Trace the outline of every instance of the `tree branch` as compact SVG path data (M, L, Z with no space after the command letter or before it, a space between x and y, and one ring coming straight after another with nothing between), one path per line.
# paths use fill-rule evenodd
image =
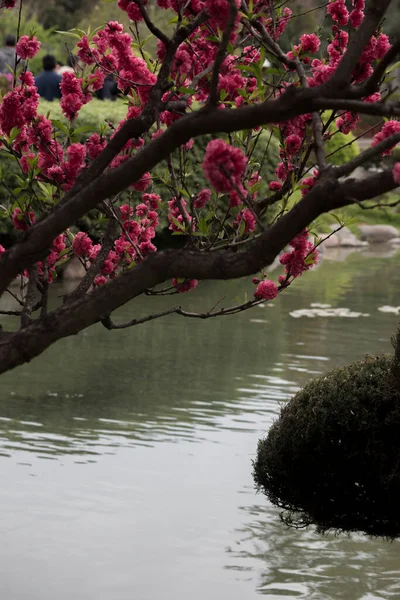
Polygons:
M347 87L352 78L352 75L358 63L361 54L370 39L377 29L380 22L384 16L392 0L370 0L365 9L365 16L361 25L351 38L346 51L336 70L330 79L328 83L330 91L333 95L337 95L343 88Z
M136 0L137 5L138 4L141 14L146 25L149 30L152 34L163 42L166 47L170 44L171 41L166 34L157 27L153 22L150 17L142 0Z
M359 86L357 86L357 93L358 97L368 96L378 90L381 80L385 73L387 67L395 60L397 56L400 52L400 38L394 42L392 46L379 63L375 68L373 73L369 79Z
M107 284L96 289L93 293L79 298L71 304L64 305L23 329L13 334L0 337L0 374L34 358L59 339L72 335L89 326L100 321L114 310L135 297L173 277L204 280L211 279L232 279L252 274L271 264L282 249L301 231L321 214L344 206L373 198L397 187L390 170L367 178L362 184L352 179L339 183L333 175L331 170L327 170L304 198L260 236L245 246L245 250L234 252L227 250L206 253L195 250L172 250L151 255L133 269L124 273Z
M361 153L356 157L344 165L334 168L334 172L337 177L342 177L351 173L358 167L396 145L400 142L400 132L393 135Z
M188 318L193 318L205 320L206 319L222 316L232 315L249 309L262 302L259 300L252 300L241 304L226 308L223 308L217 311L213 310L207 312L199 313L191 312L183 310L180 306L176 307L157 313L152 314L142 318L136 319L123 323L115 323L109 316L102 319L101 321L105 328L109 330L117 330L129 328L141 324L169 315L174 314Z

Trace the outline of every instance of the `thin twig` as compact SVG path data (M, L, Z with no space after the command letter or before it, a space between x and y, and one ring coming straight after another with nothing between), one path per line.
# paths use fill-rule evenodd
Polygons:
M114 323L109 315L101 320L103 326L110 330L117 329L124 329L148 322L171 314L175 314L189 318L206 319L221 316L225 316L235 314L247 310L260 303L260 300L251 300L239 305L237 305L227 308L223 308L218 311L211 312L214 310L202 313L189 312L184 310L179 306L157 313L152 314L142 318L134 319L125 323Z
M137 5L138 5L142 16L145 23L147 27L152 34L163 42L166 47L170 44L171 41L166 34L157 27L153 22L150 17L142 0L135 0Z
M398 143L400 143L400 132L393 135L372 147L366 150L350 161L346 164L338 167L333 168L333 174L337 177L342 177L351 173L359 166L381 154L394 146Z

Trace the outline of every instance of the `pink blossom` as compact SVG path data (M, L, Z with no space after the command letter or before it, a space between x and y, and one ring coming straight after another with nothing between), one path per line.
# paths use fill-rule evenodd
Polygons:
M301 146L302 142L302 139L296 134L292 134L287 137L285 141L285 147L288 153L288 154L292 155L296 154L299 150Z
M135 211L137 216L141 217L145 217L147 215L148 211L148 206L144 203L137 205Z
M355 9L350 12L349 19L351 24L353 28L357 29L361 24L364 18L364 14L362 10L356 9Z
M229 192L233 190L235 186L239 186L247 164L247 159L241 149L232 147L221 139L211 140L207 146L203 163L203 170L205 175L217 192Z
M300 39L301 44L301 48L303 52L316 53L319 49L320 45L320 41L316 34L303 34Z
M360 118L358 114L348 111L336 120L336 125L339 131L345 134L347 134L355 129Z
M194 204L193 204L196 209L199 209L204 208L209 201L211 197L211 190L207 188L201 190L194 200Z
M314 186L316 181L316 177L307 177L302 180L302 196L305 196Z
M141 254L143 257L147 256L151 253L153 253L157 251L157 247L148 240L144 241L139 244L139 250Z
M78 232L75 237L72 243L72 248L75 255L83 257L88 257L93 244L91 240L87 234L83 232Z
M89 75L87 79L87 89L91 92L95 92L99 90L104 86L104 82L105 78L104 74L101 70L97 69L94 73L89 74Z
M196 288L199 282L195 279L189 279L191 280L183 279L184 280L174 278L172 281L172 285L175 286L178 292L181 293L187 292L192 290Z
M175 197L170 201L168 201L168 205L169 209L168 219L170 223L169 229L173 231L180 232L186 227L184 220L177 202ZM192 223L192 218L189 214L186 209L186 201L181 197L180 202L183 209L187 222ZM177 225L178 222L180 226Z
M17 55L24 60L31 59L36 55L40 48L40 43L36 36L31 37L24 35L19 38L16 48Z
M293 169L293 165L289 163L280 162L277 167L275 171L275 175L282 181L286 180L289 174Z
M285 265L287 275L295 278L301 275L316 264L318 260L318 252L313 243L308 241L308 230L305 229L293 239L290 243L293 249L292 251L283 253L280 258L280 263Z
M372 141L371 146L375 146L380 142L390 137L396 133L400 133L400 122L398 121L390 120L385 123L382 128L381 131L376 134L375 135ZM388 149L386 151L382 152L382 156L390 155L393 149L396 145L396 143Z
M88 36L84 35L78 42L77 45L78 49L77 54L80 60L84 63L88 65L92 65L99 61L100 57L99 50L90 48Z
M151 174L147 172L142 175L141 179L134 183L132 186L136 191L142 192L144 191L150 186L151 182Z
M229 199L230 197L229 206L230 208L237 207L239 207L243 202L243 195L245 196L247 195L246 190L243 189L245 188L241 188L242 193L244 194L238 192L238 191L234 190L229 193Z
M0 259L1 257L6 251L4 247L0 244Z
M275 191L273 192L279 191L282 187L282 183L278 181L272 181L269 183L269 187L270 191Z
M120 210L122 219L123 222L130 218L134 213L134 209L133 207L126 204L120 206Z
M379 60L383 58L391 47L388 36L385 34L380 34L380 35L377 40L377 42L375 54L375 58Z
M24 231L28 230L31 225L34 224L36 219L33 211L29 211L28 213L24 213L18 206L14 211L12 215L12 222L15 229L18 230Z
M146 193L142 195L142 201L149 206L152 210L156 210L158 209L161 202L161 199L159 195L152 193Z
M341 26L347 25L349 18L349 13L346 7L345 0L331 0L327 8L327 12L332 18L335 21Z
M126 251L127 253L131 247L131 245L129 241L124 234L114 242L114 246L116 253L120 255L124 255Z
M98 133L94 133L86 142L86 148L89 158L94 159L100 154L105 147L107 143L106 139L100 137Z
M239 228L242 223L244 223L244 234L250 233L250 232L254 231L257 222L253 212L246 208L238 213L236 218L232 224L234 228Z
M107 278L103 275L98 275L94 280L94 286L97 287L103 285L104 285L108 282Z
M259 300L261 299L270 300L274 299L278 294L278 287L273 281L269 280L262 280L258 285L254 293L255 298Z
M393 176L393 178L396 184L400 185L400 162L397 162L394 167L392 172Z
M204 2L205 10L209 15L211 19L211 26L219 28L224 31L228 22L230 6L228 0L205 0ZM241 5L241 0L235 0L236 7L239 9Z
M66 234L60 234L60 235L56 237L53 241L52 245L52 249L58 254L60 254L66 247L65 241L66 237Z
M279 39L285 30L292 14L292 10L287 7L285 7L280 18L276 20L275 18L269 17L268 18L262 17L262 21L265 25L268 32L275 41ZM260 10L263 11L265 4L264 0L260 1L262 2L258 2Z

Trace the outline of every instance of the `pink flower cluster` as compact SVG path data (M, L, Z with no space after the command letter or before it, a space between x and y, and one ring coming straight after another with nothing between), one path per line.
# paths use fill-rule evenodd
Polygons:
M257 287L254 293L255 298L258 300L264 299L265 300L271 300L275 298L278 294L279 290L277 286L273 281L269 280L263 280L258 283ZM254 280L257 281L259 280Z
M266 8L269 13L271 13L271 2L265 2L265 0L255 0L253 4L253 10L254 14L261 13L260 18L261 22L266 28L270 36L277 42L284 32L292 15L292 9L285 7L279 17L275 14L269 17L265 16Z
M157 194L143 194L141 203L135 207L125 204L120 207L123 226L123 230L120 236L114 241L114 249L110 251L101 268L100 276L94 282L95 286L104 285L110 279L114 278L119 271L127 267L134 261L139 262L150 253L155 252L156 248L151 240L155 237L155 229L158 224L158 215L154 208L159 208L160 198ZM88 266L94 261L101 248L101 244L94 244L90 237L84 232L78 232L72 241L72 249L74 254L86 261Z
M32 73L28 71L20 75L20 85L16 87L4 96L0 104L0 134L10 135L12 128L23 129L26 124L31 122L35 118L39 102L39 98Z
M140 9L136 2L132 0L118 0L118 6L121 10L125 11L130 19L135 22L140 21L143 19ZM147 0L143 0L143 5L146 6L147 4Z
M170 221L169 229L174 232L182 232L186 227L188 221L193 227L192 218L187 211L186 207L187 207L186 201L182 197L180 202L184 212L184 215L182 215L176 198L174 197L168 203L169 210L168 217L169 223Z
M242 180L247 164L248 160L240 148L235 148L220 139L210 141L207 146L202 166L205 175L217 192L226 193L234 190L236 187L242 189Z
M307 229L305 229L290 242L290 246L294 249L292 251L283 253L280 258L280 263L284 265L287 275L295 278L301 275L316 264L318 260L318 252L313 243L308 240L309 233ZM281 276L285 279L287 277Z
M396 133L400 133L400 122L392 120L386 122L383 126L380 132L375 135L372 141L371 146L375 146L380 142L390 137ZM393 148L398 144L396 143L384 152L382 152L382 156L391 155Z
M209 201L211 197L211 191L207 187L199 192L195 198L193 205L195 209L201 209L205 207Z
M77 78L74 72L63 72L62 79L60 86L62 94L62 96L60 103L63 114L69 119L71 120L77 116L82 106L91 100L91 96L88 92L84 93L82 86L83 81L82 78Z
M210 17L210 23L211 27L218 28L224 31L227 25L229 19L229 15L230 7L228 0L204 0L204 7L206 11ZM236 7L239 9L241 5L241 0L235 0ZM237 18L237 22L240 20L240 16L238 12Z
M173 278L172 280L172 284L176 289L178 293L184 293L192 290L196 288L199 282L195 279L181 279Z
M394 180L396 184L400 185L400 163L398 162L397 162L394 167L392 172Z
M16 207L13 212L12 217L12 224L16 230L25 231L29 229L35 222L36 218L34 212L28 209L24 211L20 209L22 208Z
M32 59L36 55L40 48L40 43L36 36L30 36L24 35L20 37L16 46L16 52L19 57L25 60L28 59Z
M346 0L331 0L327 7L327 12L338 25L343 26L347 25L349 18L349 12L346 6Z

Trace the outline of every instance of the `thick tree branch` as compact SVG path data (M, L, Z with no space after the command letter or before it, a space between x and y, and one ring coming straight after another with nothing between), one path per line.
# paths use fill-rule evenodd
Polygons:
M296 206L256 239L250 242L244 251L233 252L229 250L206 253L194 250L174 250L153 254L134 268L93 292L57 309L40 320L13 334L0 337L0 374L34 358L57 340L77 333L81 330L103 319L118 307L151 288L173 277L193 279L232 279L252 274L270 264L291 239L321 214L354 203L373 198L380 194L394 189L396 185L390 170L370 177L360 186L358 181L352 179L338 183L331 168L325 172L310 191Z

